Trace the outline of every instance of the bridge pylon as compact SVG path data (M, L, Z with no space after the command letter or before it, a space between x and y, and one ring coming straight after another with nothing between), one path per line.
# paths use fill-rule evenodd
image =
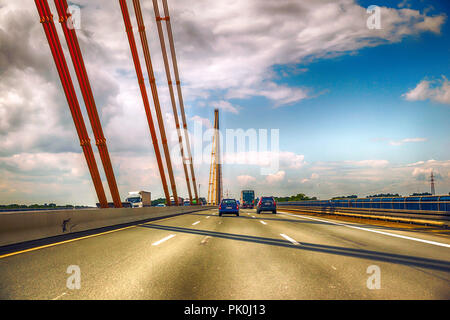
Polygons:
M215 113L214 124L214 133L212 141L211 161L209 177L208 194L208 204L213 205L218 205L223 198L222 177L221 167L220 146L219 116L219 110L215 108L214 115Z

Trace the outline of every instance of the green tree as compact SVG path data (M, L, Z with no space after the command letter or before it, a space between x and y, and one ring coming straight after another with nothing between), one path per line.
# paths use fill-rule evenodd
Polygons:
M350 199L357 198L357 195L350 195L348 196L342 196L334 197L331 199Z
M164 198L157 198L159 199L152 200L151 203L152 206L155 206L162 203L162 204L166 204L166 199Z
M298 193L298 194L290 196L284 197L274 197L277 202L298 201L313 200L317 200L317 198L315 197L309 197L302 193Z

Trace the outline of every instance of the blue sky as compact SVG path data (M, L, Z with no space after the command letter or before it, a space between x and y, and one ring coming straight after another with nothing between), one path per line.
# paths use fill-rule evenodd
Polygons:
M278 107L276 102L262 97L228 100L241 107L238 114L221 113L221 128L280 128L280 149L304 155L307 162L324 161L355 161L369 159L387 160L395 165L403 165L431 159L445 161L450 158L449 138L450 134L450 109L448 105L428 100L422 101L407 101L404 95L424 79L438 81L450 75L450 27L447 20L441 27L440 33L426 32L406 36L399 42L382 44L341 53L335 58L318 58L302 63L274 65L270 68L275 74L274 81L280 85L305 88L309 93L310 98ZM424 10L430 15L448 14L448 4L441 2L407 1L404 5L417 10ZM380 1L376 5L396 8L400 1ZM417 139L421 141L401 144L402 139ZM370 6L371 2L361 1L361 6Z
M312 161L376 158L387 159L399 162L414 162L426 158L444 160L450 158L450 149L444 147L450 136L450 110L448 106L428 101L407 102L402 95L414 87L423 79L439 79L450 74L450 43L449 39L450 27L448 22L443 25L441 34L424 33L407 37L398 43L381 45L327 59L320 59L307 63L273 66L273 70L278 76L276 82L283 85L305 87L312 91L312 98L276 108L271 100L259 97L251 99L230 99L232 103L243 107L239 114L222 114L221 125L228 128L281 128L281 148L306 155ZM412 145L396 148L385 143L391 140L400 140L409 137L424 137L429 140L419 147ZM442 6L433 4L435 13L439 13ZM378 2L379 5L390 5L396 1ZM420 1L415 1L420 7L427 7ZM295 72L302 69L307 69L303 72Z
M170 0L169 4L190 133L198 122L206 129L212 125L214 108L220 108L221 129L279 129L279 168L270 175L261 175L260 168L272 155L258 151L257 161L240 164L224 164L224 188L237 198L241 189L255 189L256 194L289 195L301 192L324 199L339 195L354 194L361 196L384 192L406 194L429 191L427 178L433 169L437 177L436 190L446 194L450 191L450 41L449 1L402 0L398 1L289 1L263 2L256 0L236 2L199 0L191 4L181 0ZM20 202L24 203L45 202L91 204L96 202L95 194L48 46L34 7L25 3L0 0L0 175L0 203ZM93 90L122 198L131 190L150 190L154 198L162 196L162 188L118 3L109 1L97 6L88 0L72 1L81 7L81 28L77 32ZM172 157L179 194L186 196L187 192L160 49L151 4L143 1L143 13ZM204 149L204 159L194 159L197 178L205 197L209 171L209 150ZM374 4L381 8L381 30L369 30L366 25L368 6ZM192 147L207 147L209 142L193 136ZM105 188L108 194L106 180L100 167ZM88 131L91 127L83 110ZM18 17L25 23L17 26Z

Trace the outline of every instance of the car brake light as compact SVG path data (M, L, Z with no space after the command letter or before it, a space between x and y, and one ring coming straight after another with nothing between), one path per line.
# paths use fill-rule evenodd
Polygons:
M262 202L262 200L259 200L258 206L259 205L260 206Z

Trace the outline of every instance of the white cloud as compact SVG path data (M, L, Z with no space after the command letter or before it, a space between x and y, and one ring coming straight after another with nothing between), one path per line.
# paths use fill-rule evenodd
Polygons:
M401 140L395 141L390 141L389 144L393 146L398 146L402 145L406 143L409 143L424 142L428 140L425 138L406 138Z
M96 201L94 188L83 154L67 152L65 153L23 153L5 157L0 157L0 170L1 182L6 184L9 190L0 191L0 198L13 199L22 203L33 203L54 202L60 204L72 201L78 204L95 205ZM148 190L152 192L152 197L160 197L163 193L159 174L154 156L129 154L125 153L120 155L114 154L110 155L114 160L113 164L120 193L122 199L124 199L128 191L137 189ZM108 187L104 177L101 172L104 187L107 198L111 200ZM185 185L180 182L176 185L185 193ZM100 163L97 155L97 163Z
M278 76L273 70L274 65L292 65L355 51L362 48L400 41L406 36L426 31L439 32L446 15L428 16L416 10L382 8L382 30L369 30L366 26L367 15L366 8L360 6L354 1L345 0L313 1L296 2L287 0L273 2L250 0L231 2L213 1L199 1L193 2L175 1L171 4L176 43L179 54L183 58L180 63L183 76L191 97L205 97L205 90L223 91L225 99L259 96L267 97L276 107L301 101L309 96L309 91L315 88L304 88L300 85L288 86L274 81ZM290 70L283 70L285 75Z
M357 167L364 167L377 168L381 168L386 167L389 163L389 161L385 160L361 160L359 161L343 161L344 164Z
M252 169L243 165L237 169L238 174L228 167L224 167L224 183L231 192L237 193L244 187L236 176L250 176L254 178L247 187L254 189L257 195L270 195L283 196L301 193L326 199L337 196L356 194L361 197L374 194L385 193L397 193L403 195L409 195L415 192L430 192L429 177L432 169L436 178L436 192L440 194L447 194L450 190L450 160L441 161L435 160L428 160L418 161L412 164L392 163L385 160L346 160L348 161L319 162L307 163L299 169L282 168L276 173L269 176L258 175L258 168Z
M305 165L305 161L304 160L305 156L303 155L296 154L292 152L281 152L279 156L280 158L280 166L292 169L298 169Z
M210 120L211 119L201 117L197 115L194 116L189 119L192 121L201 123L201 125L208 129L211 129L213 126Z
M220 108L238 115L240 107L224 99L264 96L278 106L295 103L309 97L309 89L274 82L278 75L272 70L274 65L294 66L299 63L338 54L354 51L364 47L399 41L406 35L425 31L438 32L444 21L445 15L427 16L416 10L400 10L383 8L383 32L366 29L367 12L352 0L295 3L291 1L263 2L255 0L228 3L219 1L197 1L193 3L175 0L170 5L185 100L195 100L197 104ZM104 2L100 6L86 0L73 1L82 7L82 29L77 32L103 125L107 128L106 133L115 137L111 142L110 148L118 147L121 151L126 144L119 143L120 130L109 121L120 122L127 127L133 126L135 117L129 117L134 108L143 109L120 11L116 3ZM4 89L17 88L18 96L24 96L25 85L13 84L7 81L15 77L14 70L26 70L32 78L34 72L57 89L52 97L44 97L36 107L45 106L56 99L62 105L66 104L49 50L44 48L48 47L41 24L36 23L37 12L33 6L25 6L20 2L0 0L0 67L5 70L0 81L5 86L0 95L5 98ZM143 10L163 111L171 111L170 103L156 30L150 3L143 3ZM67 109L63 109L57 122L73 131ZM223 99L213 99L212 105L204 101L223 90ZM58 26L56 26L63 44L65 40ZM295 68L288 68L285 72L296 73ZM143 126L134 126L138 130L148 130ZM120 99L126 94L133 99ZM19 140L18 136L10 142L14 144Z
M430 173L434 170L431 168L416 167L412 172L412 176L418 179L419 180L424 180L432 174Z
M423 21L417 23L416 28L420 30L429 31L439 34L440 33L441 27L445 21L445 16L439 16L435 17L424 17Z
M280 151L246 151L242 152L224 152L223 158L223 163L228 164L240 164L255 165L263 167L269 167L273 162L277 161L277 162L281 168L290 169L298 169L305 165L304 155L296 154L292 152Z
M450 81L446 78L444 76L442 80L431 81L427 80L423 80L413 89L403 95L407 101L420 101L429 100L440 103L445 104L450 104Z
M259 85L259 89L249 88L241 87L243 88L234 88L230 89L226 95L227 99L239 98L240 99L248 98L252 96L262 96L274 101L275 107L286 105L306 99L308 96L306 89L290 87L283 85L279 85L273 82L267 82Z
M433 173L435 184L438 183L440 184L444 181L443 176L445 176L445 173L441 175L441 170L444 170L438 166L437 167L436 165L437 169L435 167L423 168L415 168L412 173L412 175L416 180L421 181L428 183L430 183L431 175L431 173Z
M214 101L210 103L210 106L216 108L217 108L226 112L230 112L236 114L240 113L239 112L239 107L237 106L232 105L230 102L223 100L219 100L221 101Z
M271 175L267 175L266 178L267 183L272 184L280 182L285 178L286 172L284 171L279 171L276 173Z
M319 194L314 194L323 199L341 195L345 195L356 194L361 197L372 194L387 193L398 193L402 195L409 195L415 192L430 192L430 186L429 177L433 170L436 181L436 192L439 194L448 194L450 187L450 180L446 178L450 171L450 160L439 161L435 160L419 161L410 164L392 163L376 160L366 160L362 161L351 161L325 162L315 163L305 168L308 171L319 170L321 166L327 169L320 172L320 177L314 185L311 178L299 179L303 183L308 182L308 189L315 185ZM292 173L288 176L293 178Z
M95 192L89 174L87 167L82 154L67 152L69 153L23 153L5 157L0 157L0 170L1 182L8 187L0 190L0 199L7 199L12 202L29 204L34 203L54 202L61 204L67 204L74 200L78 204L86 204L95 205L96 201L95 196Z
M425 163L424 161L419 161L414 163L408 164L406 165L408 166L412 167L410 166L416 166L421 165Z
M0 82L0 155L6 155L44 150L48 152L57 152L74 151L80 147L74 126L71 121L69 108L61 94L59 84L48 82L44 77L29 70L19 70L15 69L6 71L2 76Z
M316 180L320 178L319 174L313 172L310 177L311 178L304 178L299 181L303 184L309 182L313 181L311 180Z
M226 100L234 98L264 97L276 107L293 104L314 95L314 88L305 88L300 82L294 86L284 83L274 70L274 66L295 65L356 51L360 49L400 41L407 35L416 35L426 31L438 33L444 22L444 15L428 16L416 10L401 10L382 8L382 30L369 30L366 26L367 14L365 8L350 0L332 0L296 2L288 0L270 1L251 0L245 1L194 1L172 0L170 4L172 24L185 102L192 116L201 105L220 108L233 114L238 114L242 107ZM35 182L22 182L38 172L45 173L50 178L59 177L58 184L71 183L73 179L81 179L81 185L91 185L85 167L74 125L35 6L19 1L0 0L0 145L0 156L4 158L0 186L16 186L18 190L33 190L35 199L47 194L77 202L87 198L86 193L93 199L92 188L73 189ZM119 6L115 1L94 2L87 0L71 1L81 6L81 29L77 33L118 182L120 191L126 193L128 188L137 189L138 184L159 194L161 189L148 127ZM144 17L166 129L171 148L178 148L168 89L160 51L151 2L142 2ZM279 152L281 172L256 181L276 181L284 178L288 171L305 169L304 157L291 152ZM183 186L181 161L172 159L179 184ZM70 60L67 59L82 111L84 107ZM16 156L27 165L36 169L28 170L15 164L11 157ZM0 193L0 201L7 202L18 195L10 193ZM203 169L196 179L207 181L208 169ZM56 27L64 49L66 43L58 23ZM297 70L288 68L281 73L294 74ZM77 158L81 163L71 165L70 157ZM53 160L59 157L67 160L66 165ZM83 111L88 132L91 128L85 112ZM255 163L267 163L268 155ZM134 23L134 33L138 43L138 31ZM34 161L29 154L40 154ZM147 92L152 106L151 94L147 85ZM49 1L52 11L56 13L53 3ZM128 1L131 15L134 10Z
M236 177L240 185L245 186L256 181L256 178L252 176L248 175L240 175Z

